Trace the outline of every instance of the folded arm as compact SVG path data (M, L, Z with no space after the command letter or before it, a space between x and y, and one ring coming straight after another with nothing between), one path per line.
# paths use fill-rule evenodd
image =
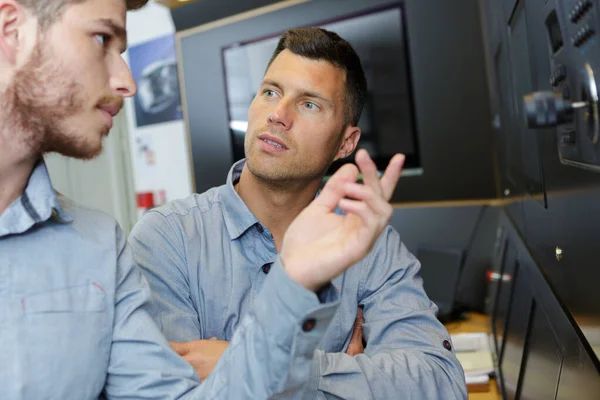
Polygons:
M337 293L334 289L328 290L322 299L289 278L278 261L273 265L272 272L266 280L251 312L243 318L232 339L231 343L211 375L201 383L192 367L174 352L152 319L149 312L150 294L148 283L139 269L133 263L130 251L123 241L119 246L120 250L115 298L115 314L110 358L105 391L107 399L246 399L267 398L276 393L287 392L294 393L301 389L308 378L311 365L311 356L338 307ZM314 321L310 329L306 329L306 320Z
M463 371L453 352L444 346L446 340L450 345L450 338L445 328L435 317L436 307L426 296L418 273L420 265L401 242L397 232L388 226L362 265L364 269L359 290L359 302L364 308L363 334L367 344L364 353L351 356L345 353L326 353L320 350L315 352L310 388L305 394L304 399L327 398L362 399L406 398L425 399L462 399L467 397Z

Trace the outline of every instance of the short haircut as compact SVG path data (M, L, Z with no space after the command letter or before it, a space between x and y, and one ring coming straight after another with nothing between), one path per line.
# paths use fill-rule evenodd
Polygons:
M280 39L266 70L281 52L286 49L299 56L314 60L326 61L346 72L346 89L344 98L345 108L345 124L357 126L364 105L367 89L366 80L360 59L351 45L336 33L315 27L299 28L287 30Z
M31 11L37 18L42 29L46 29L62 17L65 7L71 5L83 3L88 0L15 0L19 3ZM149 0L124 0L128 10L135 10L140 8L146 4Z

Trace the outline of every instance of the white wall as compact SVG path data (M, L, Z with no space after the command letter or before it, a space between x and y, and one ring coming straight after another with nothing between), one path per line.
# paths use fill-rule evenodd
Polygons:
M193 192L192 174L189 150L189 143L183 120L172 121L138 128L135 121L135 108L133 99L128 99L125 104L130 142L130 148L133 167L133 178L136 192L166 190L167 201L188 196ZM175 33L175 28L169 9L161 4L150 2L140 10L127 13L128 43L129 47L144 43L163 36ZM136 141L138 137L147 142L152 146L155 156L155 165L149 167L142 161L138 152ZM129 61L127 52L124 58Z
M109 134L104 140L102 154L90 161L84 161L66 157L53 153L44 156L54 188L61 193L82 205L103 211L116 219L123 230L128 233L136 220L136 216L128 144L128 137L125 126L125 117L123 111L115 118L114 125Z

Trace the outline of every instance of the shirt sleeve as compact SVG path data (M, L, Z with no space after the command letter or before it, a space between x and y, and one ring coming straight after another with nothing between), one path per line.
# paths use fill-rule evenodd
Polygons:
M139 266L150 285L152 299L149 311L161 331L169 341L182 342L201 339L202 335L198 313L192 300L187 269L187 261L181 234L171 227L168 220L160 212L152 211L144 216L134 227L128 239L132 249L135 263Z
M364 317L363 334L367 344L363 354L352 356L342 353L326 353L320 350L315 351L311 380L303 399L384 399L395 398L418 399L467 399L467 393L463 370L453 351L448 332L436 317L437 306L429 300L423 289L422 280L419 275L420 264L401 242L398 232L388 227L379 239L371 253L362 265L364 269L359 290L359 304L364 306Z
M105 390L106 399L252 399L267 398L279 395L293 397L302 391L310 376L312 356L339 306L339 295L331 285L318 296L289 278L278 258L275 262L251 310L242 320L229 345L214 370L206 380L200 383L194 369L173 351L149 314L150 292L148 282L133 261L130 249L122 239L119 243L119 251L115 301L115 314L109 364Z
M194 388L200 385L199 379L191 366L174 352L152 319L148 311L150 292L148 284L140 270L134 265L130 249L119 231L117 268L115 288L115 306L112 339L110 350L109 363L104 391L107 399L176 399L191 395ZM205 389L210 391L208 384Z

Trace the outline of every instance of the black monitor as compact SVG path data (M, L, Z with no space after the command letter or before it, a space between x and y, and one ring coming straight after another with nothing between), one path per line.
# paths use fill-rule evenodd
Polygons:
M390 6L373 9L311 24L337 33L351 44L361 59L368 86L366 102L359 123L362 133L358 148L367 148L380 170L384 169L392 156L398 152L406 154L405 168L420 168L409 63L405 11L402 2ZM244 138L246 131L248 109L259 87L270 59L283 32L278 32L267 37L251 38L222 47L222 57L233 161L244 158ZM343 164L354 160L352 155L345 159L336 161L327 174L332 173Z

